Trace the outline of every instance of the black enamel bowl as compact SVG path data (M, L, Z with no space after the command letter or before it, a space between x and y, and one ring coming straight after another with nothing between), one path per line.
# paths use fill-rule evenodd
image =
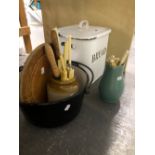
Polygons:
M87 89L91 84L93 80L93 73L91 69L89 67L82 64L81 63L73 62L73 65L77 67L78 69L79 70L77 75L79 79L80 84L80 88L78 92L72 96L55 102L50 102L35 104L32 103L32 104L21 103L19 104L22 111L26 119L32 123L32 124L43 127L54 127L65 124L66 123L72 120L80 111L84 95ZM91 72L92 76L91 80L89 80L89 77L83 66L85 66Z

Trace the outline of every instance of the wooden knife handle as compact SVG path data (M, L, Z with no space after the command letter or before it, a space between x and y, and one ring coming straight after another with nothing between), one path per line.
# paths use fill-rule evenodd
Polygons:
M46 55L51 67L52 72L55 78L56 76L56 78L60 77L60 71L56 63L55 57L53 51L53 50L49 44L45 43L45 49Z

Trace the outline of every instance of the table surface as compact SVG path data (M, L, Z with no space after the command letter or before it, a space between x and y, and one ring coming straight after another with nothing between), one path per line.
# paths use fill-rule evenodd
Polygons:
M28 122L23 115L21 111L19 112L20 118L19 134L20 150L20 155L83 155L134 155L134 74L126 71L125 80L125 89L123 94L118 104L111 104L103 103L99 97L98 90L99 80L93 84L90 90L90 94L85 95L80 113L78 115L74 120L69 123L65 125L60 127L47 129L48 128L40 128L33 125Z

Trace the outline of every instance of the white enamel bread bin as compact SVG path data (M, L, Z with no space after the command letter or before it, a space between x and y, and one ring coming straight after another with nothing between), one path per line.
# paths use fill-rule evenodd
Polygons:
M105 67L106 57L108 41L109 35L111 31L111 29L110 28L95 26L90 26L87 20L82 20L79 25L74 25L70 26L62 27L58 29L61 43L62 49L64 48L64 43L69 35L71 35L72 39L72 60L74 60L82 63L90 67L92 70L94 74L94 82L101 76L103 75Z

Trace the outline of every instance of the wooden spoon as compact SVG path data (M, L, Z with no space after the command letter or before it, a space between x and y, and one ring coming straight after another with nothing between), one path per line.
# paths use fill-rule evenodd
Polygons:
M51 33L51 37L53 49L55 54L56 59L57 61L60 57L61 52L60 43L58 35L58 31L57 28L53 28L55 29L52 29Z
M51 70L53 74L53 75L55 78L59 78L60 76L60 71L56 63L55 57L53 51L53 50L49 44L45 43L45 52L48 60L50 64Z

